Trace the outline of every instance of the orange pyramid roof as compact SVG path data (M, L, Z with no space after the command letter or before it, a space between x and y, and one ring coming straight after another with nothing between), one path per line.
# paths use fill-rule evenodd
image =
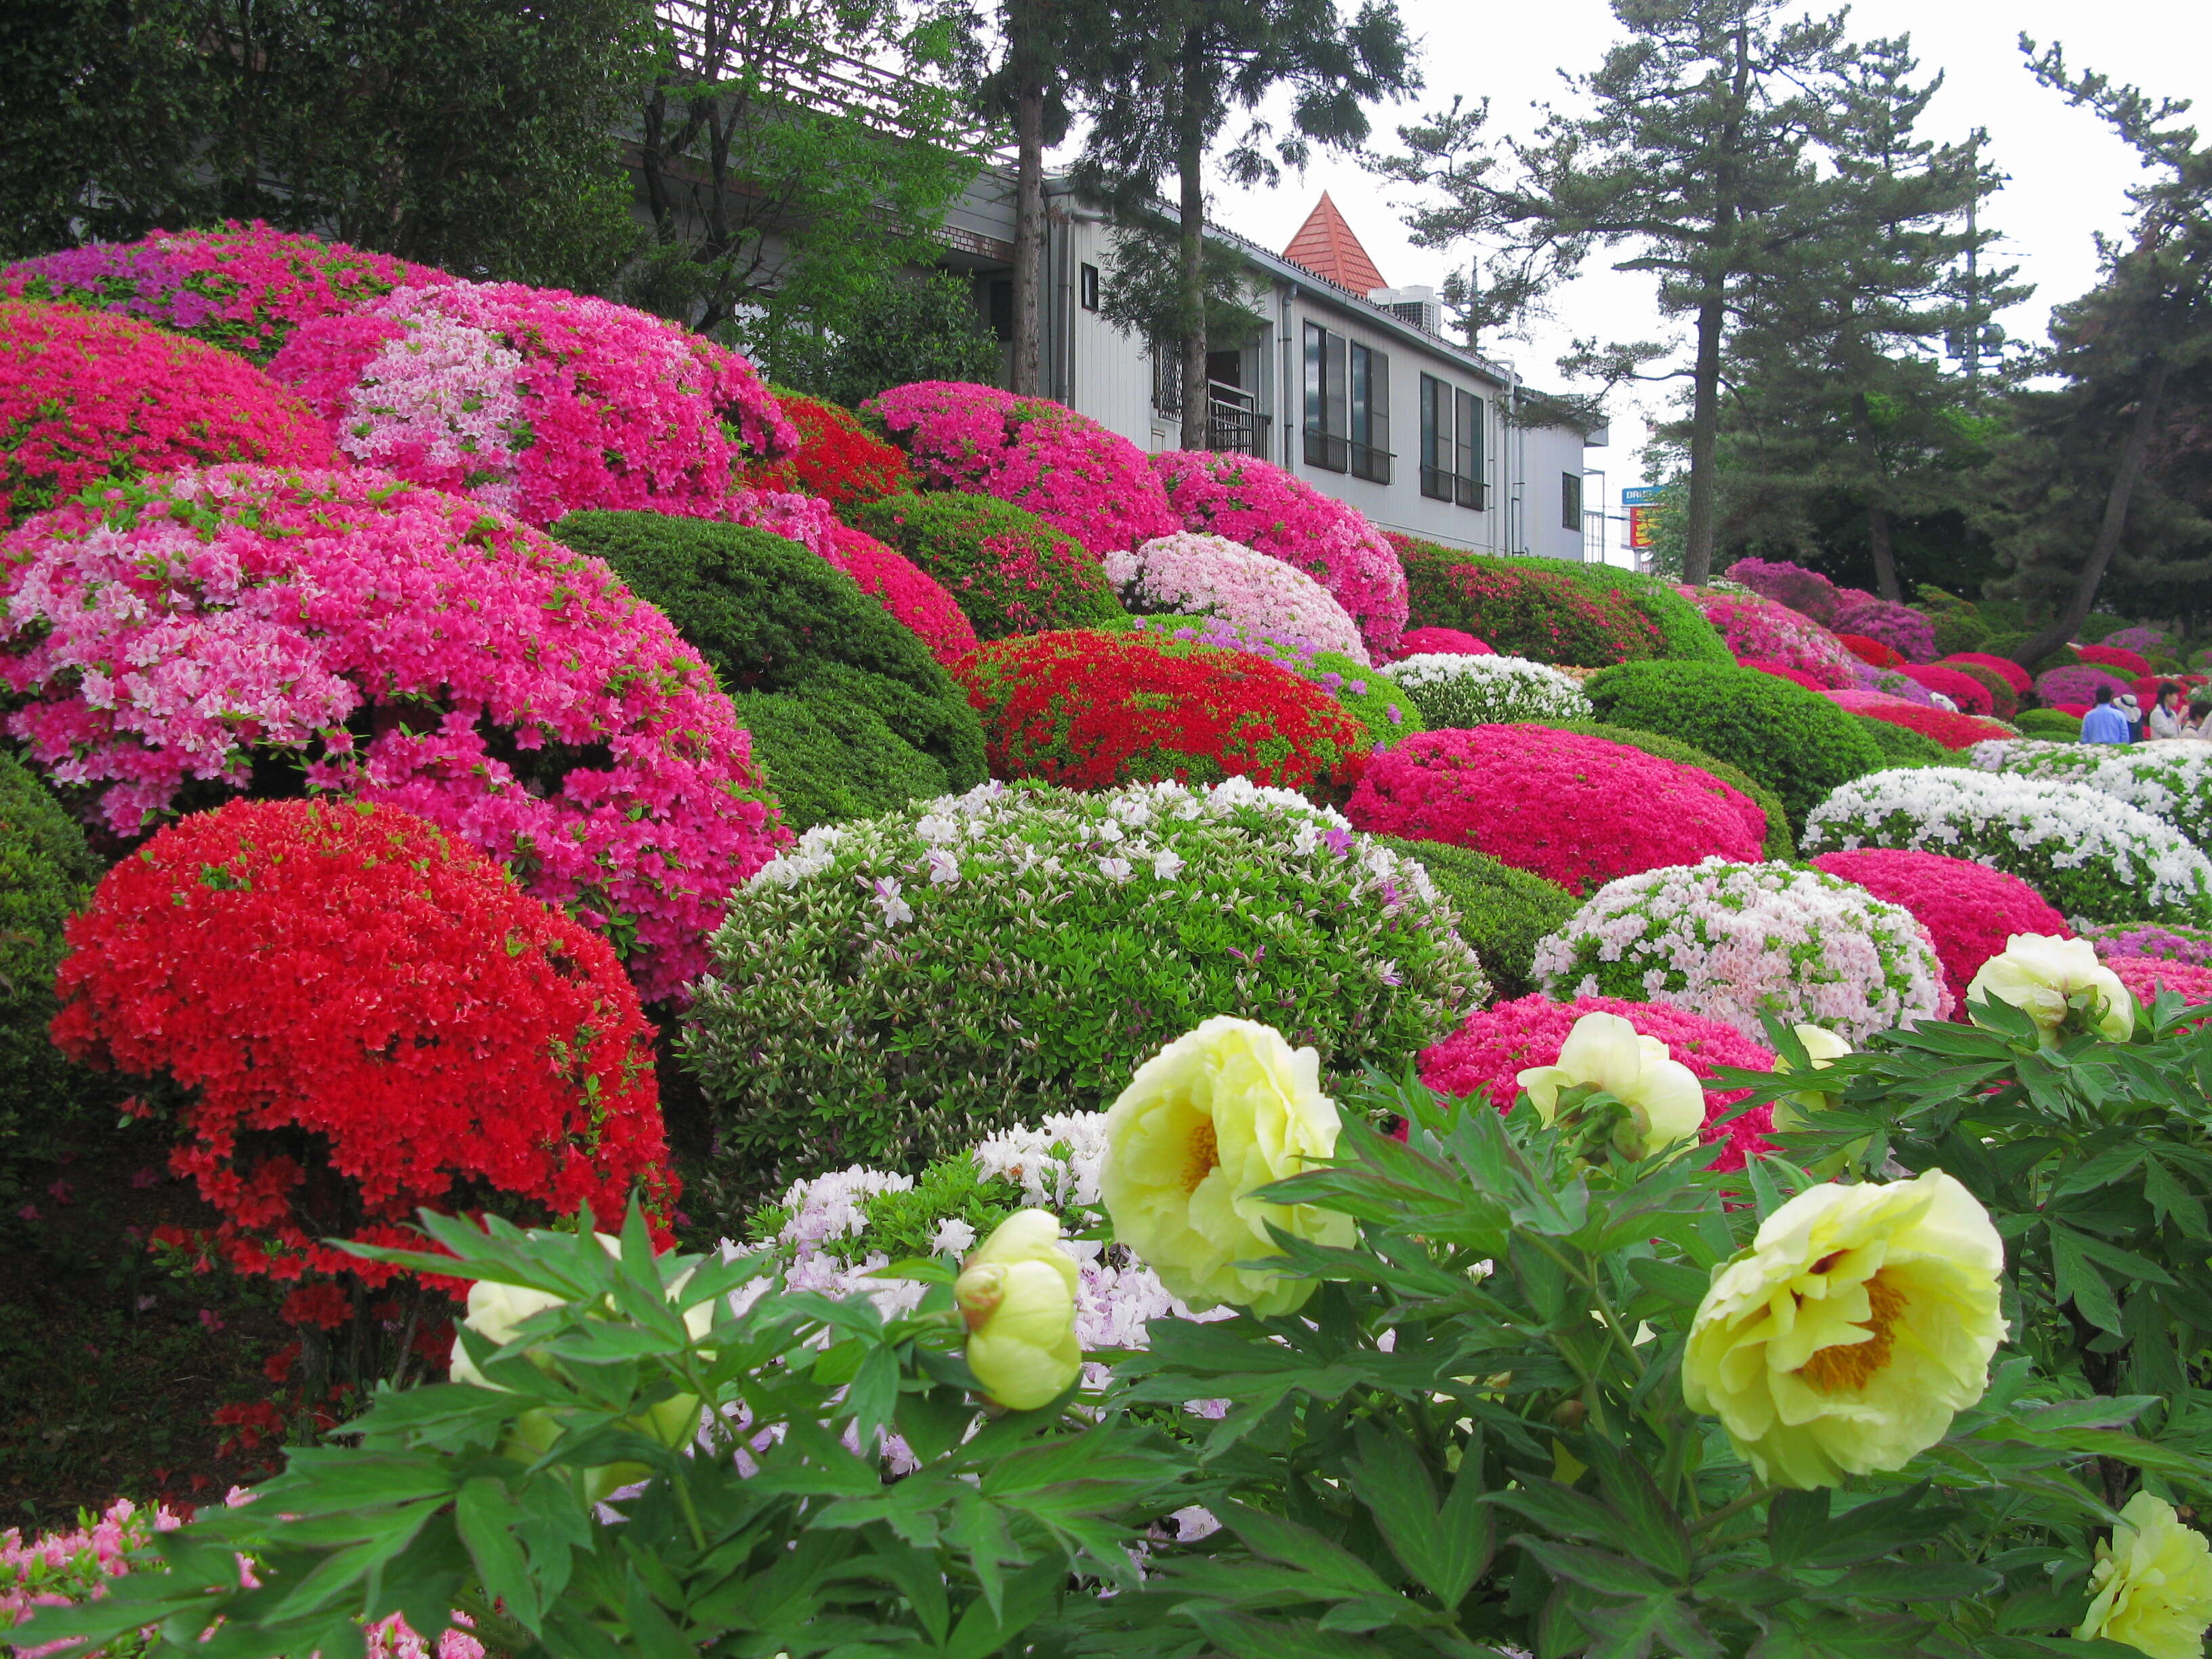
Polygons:
M1387 283L1327 191L1282 253L1285 258L1328 281L1364 297Z

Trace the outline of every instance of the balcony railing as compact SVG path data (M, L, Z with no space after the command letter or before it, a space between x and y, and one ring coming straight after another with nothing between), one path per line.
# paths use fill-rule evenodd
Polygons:
M1241 453L1263 458L1267 454L1271 417L1259 410L1255 392L1219 382L1208 383L1206 448L1217 452ZM1181 358L1158 351L1153 356L1153 407L1163 416L1179 418L1182 410Z

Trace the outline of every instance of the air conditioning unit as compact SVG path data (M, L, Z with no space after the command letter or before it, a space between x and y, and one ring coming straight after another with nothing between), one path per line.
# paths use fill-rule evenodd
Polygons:
M1419 285L1395 289L1385 288L1370 290L1368 299L1416 328L1441 337L1443 332L1443 317L1436 289L1431 286Z

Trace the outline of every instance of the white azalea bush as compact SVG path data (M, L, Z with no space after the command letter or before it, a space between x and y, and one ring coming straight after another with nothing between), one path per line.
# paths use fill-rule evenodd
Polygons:
M1561 1000L1593 995L1673 1004L1763 1041L1765 1018L1819 1024L1856 1043L1907 1022L1948 1014L1952 1001L1932 940L1911 914L1838 878L1778 863L1747 865L1709 859L1697 865L1668 866L1616 879L1600 889L1565 925L1538 944L1533 969L1544 994Z
M1836 788L1809 813L1800 845L1806 854L1869 847L1925 851L1974 860L2025 879L2076 925L2124 921L2212 921L2212 860L2166 820L2084 785L1964 769L1929 768L1885 771L1860 777Z
M1451 905L1417 860L1352 830L1342 817L1294 794L1232 779L1209 788L1154 782L1096 793L995 783L869 820L812 830L737 893L710 946L713 972L696 983L681 1044L714 1111L720 1180L751 1183L857 1164L914 1171L998 1129L1109 1103L1143 1059L1213 1013L1262 1013L1295 1044L1316 1048L1328 1077L1355 1076L1370 1062L1395 1067L1487 999L1490 984Z
M2187 741L2157 741L2120 744L1997 739L1974 744L1966 757L1977 769L2086 787L2138 808L2171 823L2200 849L2212 853L2212 744Z
M1569 721L1594 720L1595 711L1578 679L1551 665L1516 656L1433 653L1412 655L1391 665L1390 676L1402 687L1431 728L1459 728L1523 721Z

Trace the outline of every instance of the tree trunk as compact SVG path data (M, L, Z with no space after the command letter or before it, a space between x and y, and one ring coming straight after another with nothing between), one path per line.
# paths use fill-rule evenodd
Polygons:
M1020 396L1036 396L1041 392L1042 335L1042 278L1046 222L1042 173L1045 91L1035 37L1037 22L1033 5L1018 3L1009 9L1017 28L1013 53L1016 75L1018 167L1012 283L1011 391Z
M2098 589L2124 536L2125 520L2132 495L2145 465L2150 441L2155 430L2169 370L2167 362L2162 357L2154 360L2139 398L2108 494L2096 539L2067 606L2057 618L2013 651L2013 659L2027 669L2057 647L2069 641L2093 610Z
M1194 29L1186 33L1178 149L1180 237L1178 281L1182 366L1181 448L1191 452L1209 448L1208 419L1210 392L1206 370L1208 347L1205 308L1204 243L1205 214L1203 167L1205 147L1200 134L1199 36Z
M1686 532L1683 581L1692 586L1704 584L1711 575L1717 509L1715 459L1717 449L1722 336L1725 315L1723 298L1717 283L1710 283L1698 312Z
M1902 604L1901 586L1896 567L1890 517L1886 506L1874 501L1867 507L1870 550L1875 574L1877 592L1881 599Z

